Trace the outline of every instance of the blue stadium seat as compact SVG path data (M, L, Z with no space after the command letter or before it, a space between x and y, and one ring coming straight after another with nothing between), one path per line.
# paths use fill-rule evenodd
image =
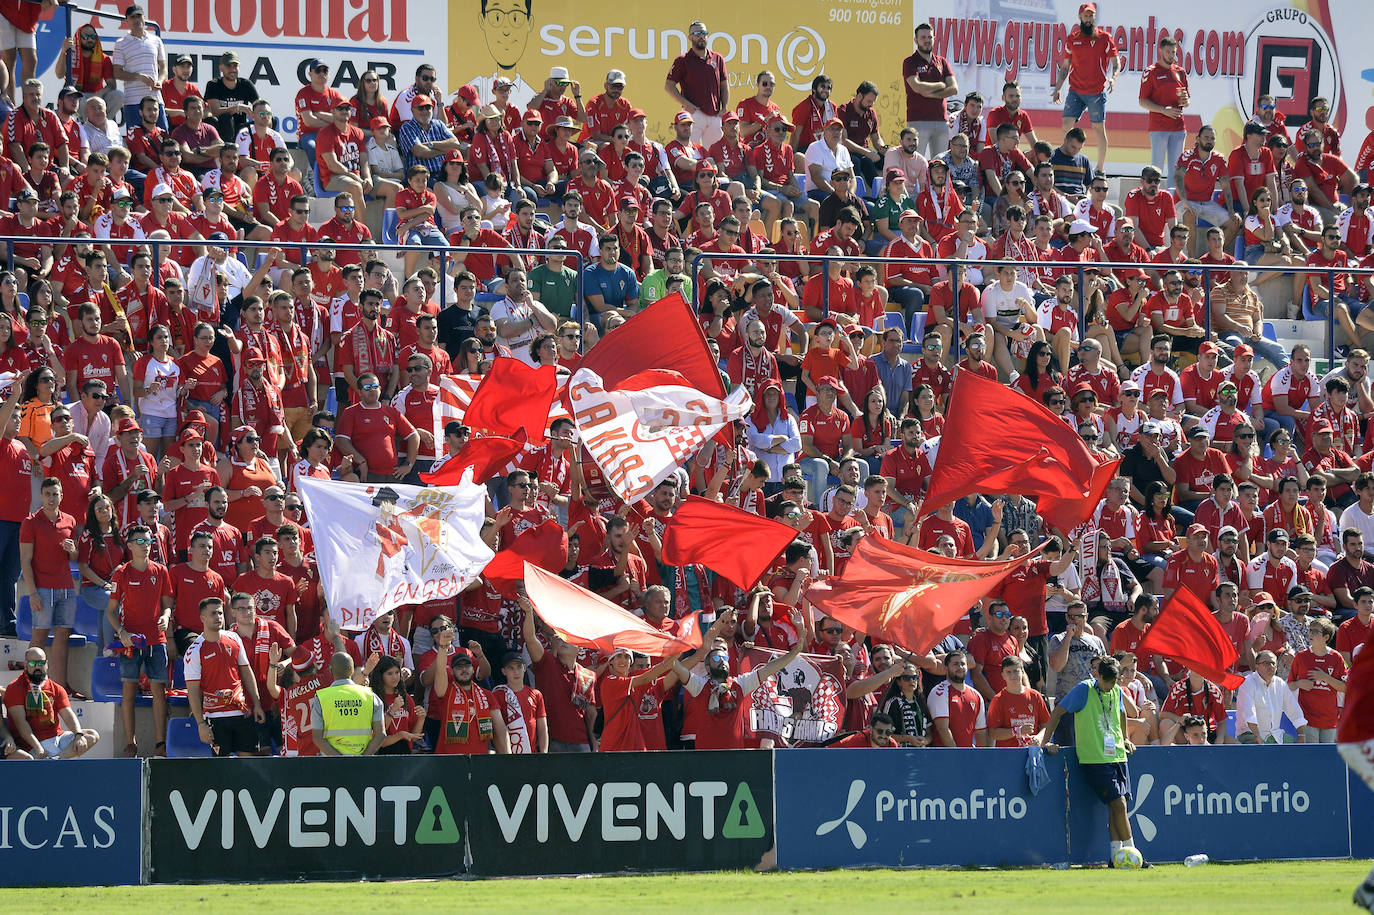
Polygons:
M1273 322L1268 321L1264 321L1263 324L1262 334L1263 338L1272 341L1277 342L1277 337Z
M195 719L190 717L173 717L168 720L166 739L166 749L168 758L209 758L213 756L212 748L201 741Z
M882 326L874 328L880 333L884 333L887 329L896 328L906 333L906 328L905 319L901 311L895 312L884 312Z
M1301 302L1302 315L1305 320L1314 321L1324 321L1327 319L1316 312L1313 304L1312 295L1310 289L1304 289Z
M33 618L29 595L22 595L19 599L16 609L16 628L17 638L22 641L31 641L33 634ZM85 645L87 638L74 630L68 640L68 644L75 647ZM51 633L49 633L48 644L51 644Z
M173 659L171 674L171 688L178 689L186 689L185 670L185 664L183 656L177 656Z
M919 345L923 341L925 328L927 319L927 314L923 311L913 313L911 320L909 336L907 337L910 341Z
M96 642L100 636L100 622L105 608L96 608L91 606L83 599L78 600L75 622L74 633L79 633L89 641Z
M325 190L320 181L320 174L317 162L313 170L313 176L314 196L321 198L333 198L340 192L332 192Z
M396 208L388 208L384 210L381 232L381 242L385 245L397 245L399 244L396 232L399 222Z
M803 196L807 193L807 184L808 180L807 175L804 171L803 173L794 173L794 176Z
M117 658L96 657L93 663L91 679L91 696L94 701L122 703L122 683L119 676L119 664ZM140 696L136 701L136 705L151 706L151 697Z

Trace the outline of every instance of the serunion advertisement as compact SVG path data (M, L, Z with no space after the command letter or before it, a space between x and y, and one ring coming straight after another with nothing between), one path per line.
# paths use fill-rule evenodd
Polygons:
M1038 865L1066 860L1063 762L1047 756L1048 786L1036 795L1028 789L1025 751L976 749L940 750L805 749L775 753L775 772L779 802L777 811L778 863L783 869L865 866L902 867L980 865ZM806 803L780 802L785 798L806 798Z

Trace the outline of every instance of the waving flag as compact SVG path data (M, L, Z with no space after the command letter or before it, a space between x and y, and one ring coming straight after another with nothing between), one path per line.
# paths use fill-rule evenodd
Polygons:
M663 534L662 561L676 567L698 562L746 591L753 587L778 555L798 535L794 529L777 521L762 518L752 512L690 495L666 524Z
M582 366L573 376L567 389L580 437L612 489L628 503L648 495L654 487L692 456L726 424L748 416L753 407L748 393L742 386L722 401L684 384L678 374L654 369L623 379L617 390L608 389L596 372Z
M1178 588L1163 608L1136 649L1137 656L1143 659L1158 654L1181 663L1204 678L1227 689L1237 689L1244 680L1238 675L1226 672L1240 657L1234 644L1210 611L1199 599L1185 588Z
M441 376L439 384L439 395L436 401L436 442L443 441L443 427L450 421L465 422L470 405L477 390L486 376L474 374L451 374ZM570 414L560 402L556 400L552 403L546 420L551 423L561 417L570 419ZM536 438L543 438L542 431Z
M557 396L556 369L551 365L533 368L514 358L497 358L478 386L467 407L464 422L476 431L492 435L511 436L523 428L531 441L540 445L545 441L550 409Z
M1045 519L1053 527L1069 532L1090 517L1119 463L1099 464L1074 429L1042 405L1019 392L976 374L961 373L955 382L946 415L938 457L934 465L925 502L931 510L976 492L1020 494L1035 497L1049 497Z
M488 565L494 554L478 537L484 517L486 489L466 479L453 487L427 488L397 484L365 484L302 478L297 484L315 531L328 533L315 543L317 562L329 612L346 629L366 629L377 616L403 605L454 597Z
M521 428L514 437L494 436L478 436L470 438L457 455L449 455L438 460L430 472L420 474L420 479L428 485L456 485L461 479L466 468L472 468L472 480L482 483L493 476L524 450L526 443L525 429Z
M524 580L528 597L543 621L574 646L594 648L608 654L619 647L661 658L698 648L702 645L702 634L695 614L679 620L677 635L651 627L645 620L585 589L537 566L526 562Z
M675 293L657 301L616 328L583 356L578 368L596 373L608 389L621 388L623 381L645 370L662 369L676 372L684 378L688 386L718 399L724 398L726 394L718 366L712 357L694 310L679 293Z
M1008 561L990 562L947 558L877 537L867 536L860 538L842 576L837 581L812 584L806 596L817 609L878 641L888 641L914 652L923 653L939 643L974 605L994 590L1017 566L1032 559L1037 552Z
M556 574L567 564L569 546L567 533L557 520L551 518L538 525L528 529L516 536L509 546L499 551L483 571L483 575L504 595L513 600L516 596L515 585L524 579L526 562Z

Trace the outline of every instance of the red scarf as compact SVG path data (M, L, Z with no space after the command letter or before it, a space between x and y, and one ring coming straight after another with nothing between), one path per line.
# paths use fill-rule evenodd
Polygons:
M376 374L383 381L389 377L395 358L394 336L376 326L370 332L360 320L348 333L351 334L355 377L368 373Z
M444 730L440 740L445 743L470 743L490 740L495 733L491 718L491 703L487 691L473 684L464 689L456 683L450 683L445 709Z
M399 635L393 630L388 631L385 641L375 627L371 627L364 633L364 641L362 654L365 659L371 657L373 653L389 656L400 660L404 660L404 646Z

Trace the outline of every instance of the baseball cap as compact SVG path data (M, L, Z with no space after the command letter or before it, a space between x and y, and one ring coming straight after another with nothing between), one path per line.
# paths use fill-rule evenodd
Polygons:
M1267 542L1275 542L1279 540L1287 541L1289 538L1287 531L1281 528L1275 528L1270 530L1266 538Z
M20 201L36 201L38 197L35 191L30 187L25 187L16 194L16 199Z
M1199 423L1191 428L1188 434L1188 438L1191 439L1202 437L1207 437L1209 434L1207 429Z
M526 111L522 118L523 122L541 124L543 123L543 117L541 112L536 109L531 109Z
M885 174L885 181L890 182L897 180L905 180L906 176L904 171L899 168L889 168Z
M823 129L828 129L834 127L838 127L843 129L844 125L842 121L837 117L832 117L825 122Z
M1289 589L1286 596L1288 600L1292 600L1296 598L1306 596L1311 597L1312 593L1308 588L1302 585L1297 585Z
M207 199L214 198L218 198L222 199L224 196L222 189L215 187L204 189L203 193L203 197Z
M133 417L124 417L119 420L112 431L116 435L134 431L142 431L141 427Z
M1140 433L1144 435L1157 435L1162 433L1162 428L1158 423L1152 422L1144 422L1140 428Z
M1089 233L1088 234L1094 233L1097 231L1095 226L1086 220L1080 219L1074 220L1069 229L1069 235Z
M794 126L786 117L781 114L775 114L767 121L768 127L777 124L781 124L790 128Z
M234 51L227 51L222 54L219 59L219 63L222 65L226 65L232 63L238 63L240 59Z
M1151 400L1157 397L1168 398L1168 393L1165 389L1159 388L1155 388L1148 394L1147 400Z
M1134 267L1119 268L1114 271L1116 275L1125 279L1135 278L1136 279L1145 279L1147 275L1143 269Z
M245 365L250 366L257 364L266 365L267 361L265 354L260 350L255 348L250 350L245 360Z
M1097 7L1096 3L1090 2L1086 2L1080 5L1078 12L1080 17L1085 12L1091 12L1096 15L1097 11Z
M418 108L426 106L432 107L434 103L431 97L422 93L414 96L411 101L412 110Z
M191 441L204 441L204 434L200 429L194 426L188 426L183 429L178 438L179 444L184 444Z
M183 422L187 425L196 424L203 426L207 425L206 417L202 411L193 409L186 412Z
M182 64L191 64L193 61L191 56L183 53L175 55L173 57L172 63L174 66Z
M1243 357L1241 356L1253 357L1254 353L1253 348L1248 344L1241 343L1235 346L1233 350L1233 359Z
M609 85L625 85L627 81L625 73L618 69L612 69L606 74L605 83Z
M829 387L836 391L840 390L840 382L833 376L828 375L822 377L815 382L818 389L822 387Z
M1187 528L1186 534L1190 537L1196 534L1208 534L1208 530L1205 525L1198 523L1194 523Z
M1227 525L1221 528L1218 533L1218 539L1222 539L1228 536L1238 537L1239 533L1235 526Z
M160 197L169 196L175 196L173 188L169 185L165 183L160 183L154 187L151 199L155 200Z
M231 435L231 443L236 445L247 436L255 434L256 430L253 426L243 424L234 429Z
M928 169L940 168L944 170L948 173L949 169L948 163L941 159L937 158L929 161Z
M125 7L124 14L126 18L136 15L144 15L145 13L144 7L138 4L132 4Z
M1252 597L1253 606L1258 607L1267 605L1272 606L1277 604L1270 593L1266 591L1257 591Z
M1237 393L1238 389L1236 385L1233 381L1228 380L1221 383L1218 387L1218 393L1220 393L1229 390L1233 393Z
M737 113L733 111L727 111L722 114L721 118L722 124L731 121L738 122L740 119Z
M465 164L465 159L461 149L455 148L448 151L444 157L444 162L457 162Z
M1129 379L1120 383L1120 389L1123 393L1127 391L1134 391L1139 393L1141 389L1139 384L1133 380Z
M608 658L609 661L620 655L622 655L633 658L633 654L630 649L622 646L613 649Z
M112 201L117 201L123 199L128 199L132 200L132 195L127 189L121 186L114 191L112 195Z
M852 175L852 169L845 167L838 167L834 169L833 168L830 176L832 179L841 176Z
M333 102L332 109L336 110L340 108L351 108L351 101L340 96Z
M647 118L647 112L639 108L632 108L627 116L627 120L633 120L637 118Z
M310 60L307 66L307 72L313 72L322 69L329 69L329 65L321 59L315 58Z
M1199 344L1198 351L1199 354L1216 354L1220 351L1214 342L1207 340Z
M1320 420L1312 424L1310 431L1312 436L1324 434L1330 435L1334 434L1333 428L1329 422L1325 420Z
M226 233L222 232L213 232L208 236L207 240L212 241L228 241L229 239Z
M680 110L673 118L675 124L687 122L693 122L692 114L684 110Z
M905 209L899 215L899 221L911 218L917 219L921 218L917 211L910 209Z
M390 127L390 122L384 117L377 116L372 118L369 125L370 129L374 130L383 128Z
M70 85L65 85L59 90L58 99L60 99L71 96L75 96L80 97L83 93L78 89Z
M838 322L833 318L827 317L817 322L813 327L813 331L818 330L824 327L829 327L833 330L838 330Z
M1136 225L1134 221L1131 217L1122 217L1118 222L1118 229L1130 228L1134 229Z
M493 80L492 85L493 89L509 88L515 85L514 81L507 77L503 76L498 76Z
M460 97L470 105L476 104L479 99L479 95L474 85L468 84L464 84L457 89L454 93L456 97Z
M705 173L717 173L717 169L714 163L710 159L701 161L698 165L696 172L699 175Z
M619 209L625 210L628 209L641 210L640 205L635 197L627 195L619 198Z

